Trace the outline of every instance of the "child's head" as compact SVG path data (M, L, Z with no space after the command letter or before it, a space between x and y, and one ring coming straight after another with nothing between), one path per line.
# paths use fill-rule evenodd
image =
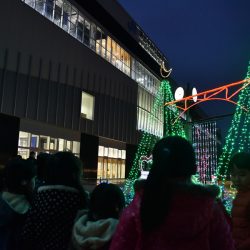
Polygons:
M233 184L237 189L244 190L250 190L250 153L242 152L234 155L230 161L229 166L231 173L231 179L233 183Z
M90 219L96 220L109 218L113 218L118 219L120 214L123 209L125 205L125 200L124 195L122 191L117 185L105 183L102 183L97 186L96 187L91 194L90 199Z
M44 178L47 184L50 185L63 185L73 187L78 187L80 183L80 179L82 171L82 164L79 158L76 157L73 153L69 152L59 152L55 154L54 155L48 156L48 161L46 169L45 177Z
M41 152L43 153L39 153L37 157L37 178L41 180L45 180L46 176L47 166L51 156L49 155L51 154L45 153Z
M150 172L149 177L150 178L154 177L156 182L165 182L166 178L170 179L181 178L189 178L196 173L196 164L195 153L193 148L191 144L185 139L179 136L171 136L164 138L157 142L153 150L153 165Z
M34 185L33 177L35 176L35 166L30 162L26 160L20 159L13 159L8 162L5 167L3 171L3 177L4 189L12 193L20 194L24 194L26 195L29 191L33 189Z

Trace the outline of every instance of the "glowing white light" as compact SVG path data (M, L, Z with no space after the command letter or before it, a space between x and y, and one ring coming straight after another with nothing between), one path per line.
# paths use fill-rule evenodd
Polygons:
M175 100L181 100L184 96L184 89L182 87L178 87L175 92Z
M192 90L192 95L196 95L197 94L197 89L194 87ZM193 96L193 101L196 102L197 102L198 97L196 96L194 98Z

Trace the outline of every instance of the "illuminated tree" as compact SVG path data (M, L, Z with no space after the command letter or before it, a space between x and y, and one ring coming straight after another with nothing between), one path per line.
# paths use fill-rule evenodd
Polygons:
M158 112L162 112L164 119L163 124L164 136L174 135L178 135L186 138L186 137L182 122L179 118L179 112L175 106L168 107L163 104L174 100L170 85L168 81L163 80L158 91L154 101L153 109L150 116L150 122L153 122L156 116L155 116ZM142 137L139 143L138 147L132 166L131 170L125 183L124 193L130 193L133 197L133 192L132 187L133 183L140 175L140 161L142 156L148 156L150 155L155 144L160 138L148 132L143 132Z
M250 152L250 87L249 85L240 92L235 113L233 117L232 122L230 127L226 138L226 142L223 148L222 153L219 159L217 172L218 178L224 181L228 176L228 167L230 159L235 153L240 152L246 151ZM250 61L249 63L248 70L246 78L250 79ZM246 108L249 111L245 111L242 107ZM245 84L248 85L247 81Z

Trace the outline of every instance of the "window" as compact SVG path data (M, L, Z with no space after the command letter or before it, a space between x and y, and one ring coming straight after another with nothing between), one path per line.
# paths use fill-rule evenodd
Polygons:
M77 39L82 42L83 40L84 24L84 20L83 16L79 15L77 23Z
M49 136L43 135L37 135L22 131L19 132L18 150L18 154L22 156L25 159L29 157L30 150L31 151L35 151L36 153L37 154L41 152L54 153L60 151L69 151L73 152L78 158L80 154L80 142L76 141L71 141L59 138L53 138Z
M61 0L57 0L55 4L54 17L54 23L59 26L61 26L61 21L62 11L63 1Z
M90 45L90 22L85 19L84 30L84 44L88 46Z
M82 96L81 111L81 115L82 117L87 119L94 120L94 97L91 95L84 92L82 92Z
M125 177L125 168L126 152L125 150L121 150L114 148L99 146L98 155L98 161L97 178L110 179L124 179Z
M159 87L159 81L142 65L134 58L122 47L110 37L99 27L97 27L95 23L86 19L84 15L72 4L67 0L21 0L57 25L69 34L104 58L111 63L117 68L137 82L142 86L148 90L151 94L155 95L158 87ZM144 33L142 32L140 44L148 51L150 55L161 56L160 52L155 53L155 48L154 46ZM154 48L152 51L151 44Z

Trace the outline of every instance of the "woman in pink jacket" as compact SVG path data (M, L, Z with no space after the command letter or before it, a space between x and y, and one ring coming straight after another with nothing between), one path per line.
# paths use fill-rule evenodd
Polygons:
M215 187L206 187L192 184L190 176L196 173L195 154L191 144L186 140L177 136L172 136L160 140L155 146L153 152L153 164L144 188L143 192L137 194L132 202L122 215L118 227L111 244L111 250L207 250L233 250L234 246L229 225L226 220L224 212L221 207L215 200L219 190Z

